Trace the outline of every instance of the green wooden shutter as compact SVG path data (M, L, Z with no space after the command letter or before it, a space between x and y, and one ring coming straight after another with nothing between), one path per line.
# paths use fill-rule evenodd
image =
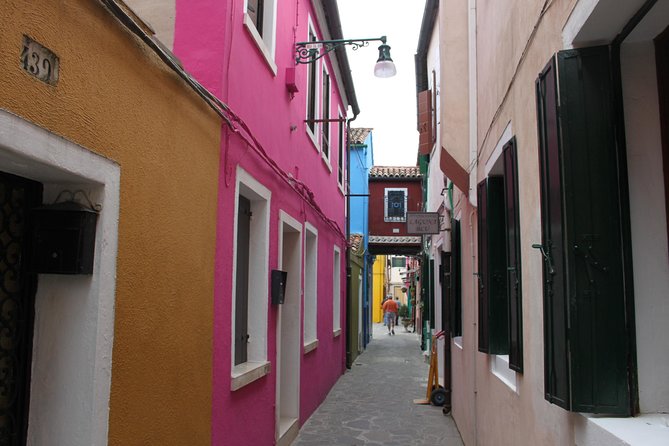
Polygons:
M617 151L612 77L608 46L558 52L558 64L560 95L559 120L562 140L565 242L565 264L568 281L569 310L572 410L597 413L630 414L630 403L627 374L628 354L628 337L626 327L626 305L623 278L623 264L621 212L618 178Z
M488 278L488 258L487 235L488 216L487 209L487 182L484 180L477 185L477 197L478 211L477 215L478 223L478 283L479 287L478 300L478 350L484 353L489 353L489 330L488 317L489 313Z
M544 379L545 397L548 401L566 409L571 409L570 392L570 379L568 365L567 326L567 300L565 280L563 241L561 159L560 139L558 130L557 79L555 60L554 57L543 70L536 82L536 90L540 164L542 233L543 267L544 290L543 295L544 317Z
M492 354L507 354L509 346L508 327L508 311L506 277L505 216L504 189L504 181L501 176L487 177L478 187L479 199L478 205L479 211L479 314L479 350Z
M237 224L237 243L235 309L235 365L247 362L248 326L248 294L249 272L249 254L250 232L251 204L250 200L242 196L239 196Z
M461 279L461 258L460 221L453 218L451 228L451 291L451 308L450 315L451 337L462 336Z
M516 141L515 137L503 147L504 173L505 230L506 266L506 280L508 304L508 337L509 367L518 372L522 372L523 368L522 310L521 274L520 236L518 197L518 181Z

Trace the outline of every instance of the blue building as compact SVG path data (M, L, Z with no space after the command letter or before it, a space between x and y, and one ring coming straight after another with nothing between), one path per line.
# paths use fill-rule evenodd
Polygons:
M372 268L373 258L368 251L369 232L368 219L369 188L368 183L368 176L371 168L374 164L372 128L352 128L350 138L350 191L351 195L350 204L350 223L351 233L363 235L364 260L362 288L362 327L363 349L371 339L371 324Z

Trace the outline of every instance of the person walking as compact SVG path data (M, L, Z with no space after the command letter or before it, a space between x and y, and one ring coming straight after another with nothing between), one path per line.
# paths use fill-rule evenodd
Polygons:
M382 306L384 313L384 321L388 329L388 335L395 335L394 330L395 322L398 311L398 306L396 302L391 298L387 299Z

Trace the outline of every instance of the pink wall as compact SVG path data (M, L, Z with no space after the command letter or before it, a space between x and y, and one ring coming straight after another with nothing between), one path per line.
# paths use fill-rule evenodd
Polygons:
M332 332L333 248L335 244L341 248L341 326L345 327L345 245L339 234L283 180L243 140L224 125L221 134L221 155L214 306L212 444L272 444L275 438L276 352L277 308L269 304L268 325L268 359L272 364L272 373L234 392L230 390L232 301L233 237L236 168L238 164L272 192L270 223L270 270L278 267L279 210L283 210L301 222L308 221L318 229L318 348L301 358L300 425L315 410L344 370L345 352L344 334L334 338ZM306 133L306 65L297 66L296 82L300 91L291 99L285 87L285 69L295 67L293 27L298 41L307 40L307 16L311 16L315 26L315 17L309 2L278 2L275 62L278 69L275 77L243 23L243 1L199 0L178 0L174 50L187 70L228 105L246 124L255 138L283 172L289 173L306 184L326 216L335 221L341 232L345 232L344 197L337 184L337 123L331 123L331 173ZM335 71L329 66L332 84L330 117L336 117L339 109L346 113L336 86Z

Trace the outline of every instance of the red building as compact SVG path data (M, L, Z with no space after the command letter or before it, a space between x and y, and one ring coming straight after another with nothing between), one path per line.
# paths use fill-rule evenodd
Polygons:
M374 254L404 254L408 255L417 254L421 251L421 236L411 235L407 233L406 217L408 212L415 212L422 211L422 176L418 167L393 167L373 166L369 175L369 253Z

